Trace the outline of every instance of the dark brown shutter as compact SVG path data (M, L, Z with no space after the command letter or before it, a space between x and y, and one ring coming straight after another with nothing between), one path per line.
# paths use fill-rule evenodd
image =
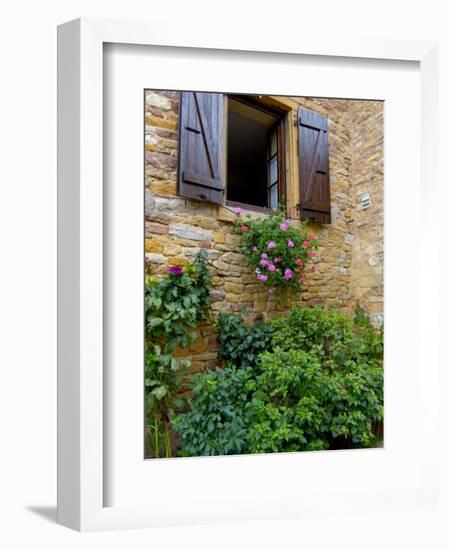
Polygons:
M182 92L179 131L179 154L178 191L179 195L200 200L205 200L215 203L222 203L224 196L224 182L222 161L223 157L223 94L215 93L191 92Z
M307 219L316 222L330 224L331 220L330 188L329 179L328 132L327 118L321 114L301 108L298 112L299 144L300 184L300 219Z

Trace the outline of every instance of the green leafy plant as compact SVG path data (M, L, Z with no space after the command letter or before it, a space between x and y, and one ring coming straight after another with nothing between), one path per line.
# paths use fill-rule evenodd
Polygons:
M249 418L246 412L249 403L247 385L252 376L251 369L239 369L233 366L229 366L224 368L199 374L193 387L193 397L190 401L190 407L188 411L175 417L172 423L174 429L181 435L183 444L179 454L183 456L214 455L239 454L246 452L248 427Z
M245 324L248 314L247 310L243 310L239 313L220 313L217 324L219 329L219 334L218 339L221 345L219 352L219 356L225 361L240 367L241 366L247 367L256 365L260 353L271 349L271 341L274 330L270 324L264 323L259 321L251 325Z
M377 446L378 440L373 427L383 419L383 369L382 332L371 325L367 317L359 313L354 320L341 313L314 308L307 309L293 308L287 317L272 321L269 336L265 332L262 341L266 351L251 354L256 361L245 365L240 359L247 350L244 343L248 326L238 333L240 325L236 316L224 317L222 321L223 331L230 339L224 341L227 350L224 355L228 361L239 363L239 368L231 364L217 372L207 372L198 375L193 396L187 412L175 417L175 428L182 438L181 455L277 452ZM233 344L231 335L235 332L237 343Z
M244 220L241 216L241 209L233 209L237 216L234 226L234 231L241 237L242 247L242 253L246 255L257 277L268 289L268 293L284 296L286 291L291 290L298 291L305 280L308 262L317 254L318 242L315 234L308 232L306 224L302 222L292 223L281 209L272 211L267 216L253 218L248 214ZM317 267L313 264L309 271L315 272Z
M145 380L146 440L148 453L154 457L171 456L171 448L169 428L170 419L183 404L183 399L180 394L181 385L187 378L188 361L176 357L176 349L186 348L198 337L195 328L199 322L207 319L210 301L209 294L210 274L207 263L207 252L201 251L192 263L186 266L170 266L164 278L147 277L145 283Z
M346 447L354 448L371 446L376 440L372 427L374 421L382 418L383 372L379 366L368 366L354 362L341 369L323 364L317 355L296 349L285 351L278 348L273 352L262 355L260 367L261 373L254 382L255 391L248 413L251 419L248 437L248 452L275 452L324 449Z

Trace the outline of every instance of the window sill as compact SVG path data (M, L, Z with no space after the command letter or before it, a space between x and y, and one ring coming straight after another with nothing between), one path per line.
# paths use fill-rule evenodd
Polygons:
M231 201L227 201L225 206L220 206L218 210L218 217L219 221L234 223L237 217L233 210L238 207L242 209L241 217L245 217L248 213L253 217L259 217L268 215L271 209L264 207L260 207Z

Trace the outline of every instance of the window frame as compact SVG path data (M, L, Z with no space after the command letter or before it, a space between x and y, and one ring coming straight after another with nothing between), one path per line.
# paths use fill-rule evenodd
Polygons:
M286 158L287 150L285 145L286 141L286 132L288 111L271 102L272 96L261 95L226 93L224 96L224 115L225 121L224 126L224 143L223 170L225 185L223 208L235 207L239 207L245 210L261 213L268 213L272 209L268 206L263 207L242 202L229 200L227 197L228 181L227 165L228 155L227 147L228 141L228 129L227 125L228 115L228 99L232 99L240 102L274 116L278 119L278 187L278 204L284 203L288 207L286 186L287 174L286 172L287 162ZM268 181L265 192L268 193Z

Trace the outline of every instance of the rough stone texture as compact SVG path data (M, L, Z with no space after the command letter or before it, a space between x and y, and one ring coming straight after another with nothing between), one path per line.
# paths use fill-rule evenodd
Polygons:
M303 291L295 303L305 306L311 306L316 304L337 306L351 313L358 303L368 311L375 322L382 322L383 316L383 102L325 99L291 98L299 105L327 115L329 122L329 149L332 219L331 225L312 226L311 230L317 233L320 243L318 256L313 260L318 273L307 273ZM213 283L211 311L214 319L220 311L240 311L244 306L250 310L252 317L268 319L283 313L282 309L258 282L248 265L246 258L239 254L239 237L232 233L230 222L219 219L217 205L186 200L176 196L179 93L173 92L147 91L145 105L145 177L146 257L151 274L164 273L169 265L184 264L191 260L200 248L208 249L213 277ZM217 338L209 324L200 328L201 337L191 349L183 353L192 358L192 368L196 371L217 364ZM364 212L361 207L361 199L367 192L371 198L371 207Z
M353 214L354 220L354 242L352 254L351 291L354 303L358 303L369 312L373 321L379 323L383 321L383 180L384 173L383 150L383 104L378 102L359 101L353 110L353 129L354 139L352 169L353 179L352 193L354 204ZM362 210L362 198L368 193L371 199L371 205L367 210Z

